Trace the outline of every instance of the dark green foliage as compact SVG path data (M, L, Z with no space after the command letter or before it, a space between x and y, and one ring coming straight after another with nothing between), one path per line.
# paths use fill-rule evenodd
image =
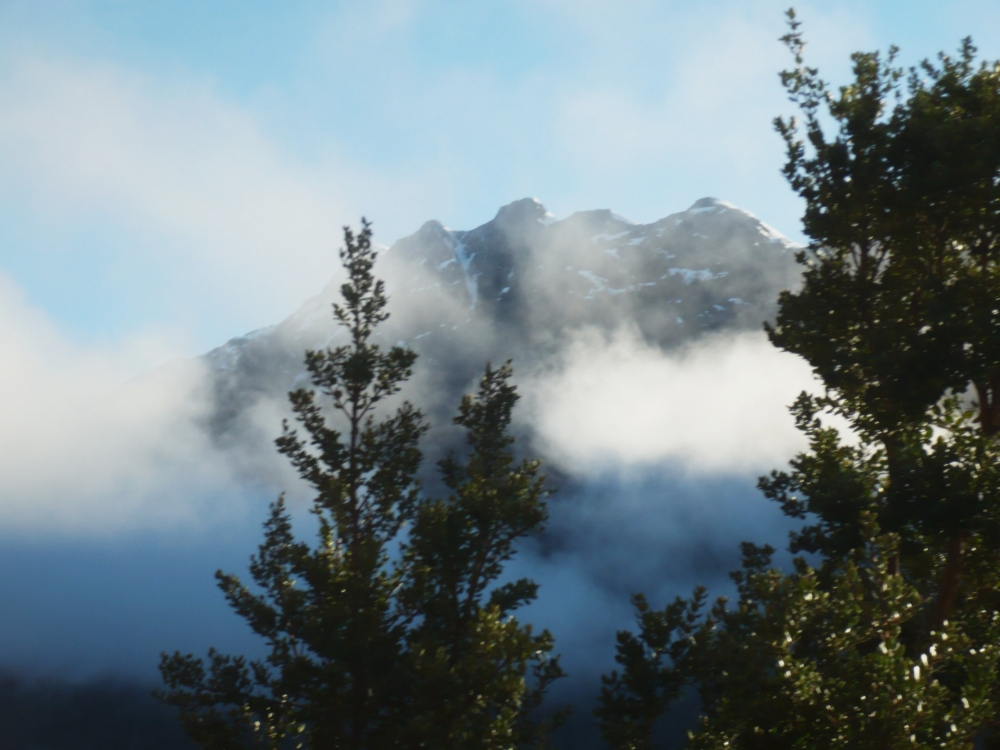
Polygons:
M652 747L653 726L670 704L678 698L687 678L680 667L686 663L694 642L692 637L698 625L699 615L705 601L705 590L698 588L690 601L678 598L660 611L651 610L645 597L638 593L632 599L640 628L638 636L623 630L617 634L617 654L615 659L623 671L603 676L599 707L595 710L604 738L612 747L642 750Z
M735 607L719 601L696 635L689 671L699 681L706 712L689 745L694 748L881 748L924 747L969 748L996 711L995 690L1000 619L994 612L974 635L953 621L916 639L910 629L922 615L924 600L905 577L892 572L897 539L881 534L870 512L861 514L864 542L845 557L832 558L816 571L799 559L792 575L768 568L769 552L746 546L742 571L732 574L740 595Z
M857 510L870 509L884 528L901 536L899 566L931 571L937 551L946 555L940 581L920 585L926 594L938 587L935 621L947 616L957 600L967 553L995 554L978 540L997 537L994 526L1000 490L996 468L1000 361L996 332L1000 294L1000 63L975 65L975 48L966 39L957 59L941 54L937 64L926 62L906 75L874 54L854 54L855 81L834 95L815 70L802 65L802 40L793 14L786 39L799 67L782 75L787 90L803 112L807 149L793 120L776 121L789 149L785 174L807 204L804 226L813 243L800 259L806 266L803 290L782 294L777 324L769 333L775 345L803 356L825 383L826 397L798 403L797 417L812 439L812 453L795 461L792 474L777 474L761 483L767 494L784 502L786 511L810 511L820 522L806 529L792 547L840 554L857 541ZM845 449L813 419L821 409L846 417L861 438L861 449ZM835 137L827 138L818 115L822 103L838 127ZM975 392L975 421L959 400L948 395ZM797 492L807 496L796 509L787 503Z
M802 60L803 42L793 14L787 41L798 67L781 75L788 92L803 114L804 139L795 118L775 121L787 145L788 161L784 170L793 188L805 199L804 230L813 242L800 259L805 265L805 286L799 293L784 292L776 325L770 332L773 343L806 358L855 424L881 436L918 424L949 388L963 391L971 382L978 389L984 429L991 434L996 428L994 383L1000 374L1000 347L995 332L1000 316L996 303L1000 286L1000 65L974 63L975 48L966 39L957 58L941 55L937 64L926 62L908 74L892 65L895 49L884 60L876 53L853 54L855 81L835 92ZM833 138L825 134L821 107L838 126Z
M408 740L411 746L459 748L503 748L542 738L548 726L533 726L526 714L539 705L548 685L563 674L556 661L539 657L534 666L533 689L524 691L528 655L549 653L554 642L547 630L538 635L509 618L509 613L536 598L538 586L525 578L489 590L514 552L514 542L538 528L546 519L545 492L537 460L514 464L508 429L517 394L508 381L512 373L508 364L495 371L487 366L477 398L464 397L455 423L467 429L470 457L464 466L450 456L439 463L445 484L452 493L448 499L421 500L402 556L409 576L399 599L417 625L407 635L418 685L412 733Z
M810 518L816 522L792 534L790 549L794 554L803 551L828 555L843 554L859 546L863 542L857 522L861 512L877 508L885 493L880 479L884 474L884 452L866 445L844 445L838 430L823 425L817 415L819 408L816 399L802 393L791 408L799 427L810 439L810 452L798 456L791 461L792 473L772 471L771 477L762 477L758 484L765 496L780 503L784 512L791 517L802 519Z
M775 472L759 482L766 496L781 503L786 514L815 521L792 536L791 551L819 552L826 556L844 554L861 544L859 513L865 510L875 513L880 522L900 535L902 560L917 564L929 546L946 545L949 540L960 539L973 552L987 554L981 545L965 543L974 537L991 540L986 549L992 550L1000 535L997 524L1000 507L1000 443L983 431L974 410L963 408L959 399L950 396L928 410L924 422L912 426L904 441L897 435L893 443L864 438L856 445L846 445L835 429L823 427L817 412L819 399L802 396L793 409L810 440L810 451L793 459L790 472Z
M789 152L784 174L806 203L804 228L813 243L798 258L805 268L803 288L781 295L776 325L768 330L773 344L806 358L826 388L821 398L802 394L791 410L811 444L786 470L761 479L759 486L786 514L807 524L791 536L791 551L817 554L815 566L798 557L790 573L771 568L771 549L744 544L744 568L733 574L739 597L731 604L721 598L698 625L665 612L657 650L635 651L631 634L619 634L619 661L627 667L615 684L647 724L663 713L663 699L643 685L697 686L702 702L702 724L690 737L693 748L956 748L991 747L1000 717L1000 525L1000 338L1000 64L975 64L972 44L964 41L957 60L944 56L907 73L892 66L895 54L854 54L854 81L835 92L803 60L803 42L793 12L786 41L798 66L781 77L804 116L802 132L795 120L776 120ZM644 747L646 735L631 735L622 696L605 691L602 698L606 736L619 748ZM854 434L849 439L823 422L826 413L845 418ZM700 607L700 591L689 603L677 602L674 612Z
M415 479L422 457L417 443L427 428L419 412L405 400L386 416L375 408L398 391L411 372L416 354L398 345L384 352L370 337L387 315L383 284L371 275L374 261L369 224L357 236L345 228L343 305L334 305L334 317L350 332L350 344L331 350L306 353L306 365L314 383L333 410L322 406L315 392L303 389L290 393L293 410L307 437L286 426L276 444L315 491L312 511L318 522L318 543L297 541L282 497L272 505L263 543L251 562L252 588L231 574L216 575L230 605L268 644L268 656L260 662L209 652L208 664L192 655L163 655L164 700L178 707L190 736L205 748L265 747L350 748L514 748L542 740L547 727L533 724L527 715L561 671L549 654L553 641L548 631L537 635L509 614L535 597L538 585L526 580L493 588L518 540L539 530L546 519L546 491L535 461L514 462L509 428L516 395L509 366L486 370L477 395L464 398L456 423L465 428L469 448L465 463L449 457L440 464L451 497L442 500L423 498Z

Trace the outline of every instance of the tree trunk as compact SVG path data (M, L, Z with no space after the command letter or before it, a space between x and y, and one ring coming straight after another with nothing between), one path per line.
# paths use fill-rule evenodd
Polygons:
M979 417L982 430L987 436L992 436L1000 432L1000 375L995 375L986 383L974 382L977 393L979 410Z
M931 623L932 629L939 629L953 611L964 564L963 549L966 534L959 534L947 540L947 555L940 588L934 605Z

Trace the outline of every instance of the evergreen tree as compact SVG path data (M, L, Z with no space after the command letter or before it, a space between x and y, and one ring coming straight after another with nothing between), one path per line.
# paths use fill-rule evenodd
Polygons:
M539 528L546 518L545 493L537 461L523 461L515 466L510 447L514 440L507 431L516 399L509 363L496 371L487 366L477 398L464 397L455 423L467 429L470 455L464 466L450 456L439 463L445 484L452 493L448 499L421 500L414 518L412 534L402 553L408 578L400 599L411 618L420 622L409 632L407 641L417 686L407 746L480 749L507 748L543 740L547 730L565 714L538 725L528 720L528 713L538 706L548 685L563 674L557 660L535 658L531 690L525 690L525 670L530 656L550 653L553 637L546 631L534 636L530 625L522 627L508 613L535 599L539 586L526 578L489 589L513 554L515 541Z
M799 558L791 575L769 567L772 548L743 544L744 568L732 574L739 595L735 606L720 598L707 616L696 622L703 594L654 612L642 604L639 634L620 633L617 660L623 669L605 678L598 715L605 738L613 748L645 749L654 747L652 727L684 684L696 684L703 702L703 716L688 745L699 750L809 748L875 749L913 747L971 748L996 715L997 670L1000 659L1000 619L994 610L959 622L947 622L918 642L914 637L927 603L906 577L891 570L899 539L881 533L871 512L860 516L866 541L846 556L828 560L816 570Z
M786 89L803 113L804 138L796 120L776 121L789 151L784 174L806 203L804 228L812 243L798 258L804 266L804 287L781 295L776 325L768 330L773 344L805 357L826 387L823 397L800 396L792 410L811 448L759 483L763 493L807 526L792 534L791 550L819 556L815 567L799 557L788 574L769 566L773 549L744 545L744 568L733 574L739 596L733 607L721 600L699 620L702 593L657 612L641 611L639 633L619 635L621 673L606 678L599 715L605 735L617 747L649 747L652 721L684 683L698 686L704 716L690 743L695 748L852 747L859 748L991 746L1000 708L997 652L1000 622L1000 419L1000 364L996 327L1000 316L1000 64L975 64L975 48L966 39L956 59L944 55L907 73L893 66L894 54L855 54L853 82L836 92L803 62L803 41L793 12L786 41L798 67L781 75ZM823 412L844 416L855 434L851 442L821 421ZM643 671L655 675L655 689L637 690L633 683ZM837 132L828 138L824 124L833 122Z
M204 748L315 748L468 747L513 748L542 740L546 726L532 724L527 715L561 671L549 654L553 641L548 631L535 635L509 613L535 598L538 587L527 579L491 589L519 539L539 531L546 519L544 480L535 461L514 462L509 431L511 412L517 400L509 366L486 370L477 395L464 398L456 422L466 429L469 447L464 464L451 456L440 463L451 497L440 501L422 497L416 478L422 458L418 443L427 428L419 411L405 400L386 416L377 407L396 394L411 373L417 355L397 345L384 352L372 339L376 327L387 319L384 285L371 274L375 258L368 222L357 236L345 227L343 304L333 304L334 317L349 333L349 343L336 349L306 352L305 364L327 407L311 389L291 392L292 408L306 436L285 424L277 445L316 492L311 509L319 528L314 546L295 538L283 497L271 506L265 537L250 566L253 587L222 571L215 574L228 602L267 643L267 658L252 661L211 651L207 662L190 654L163 655L160 667L166 687L158 696L179 709L187 733Z

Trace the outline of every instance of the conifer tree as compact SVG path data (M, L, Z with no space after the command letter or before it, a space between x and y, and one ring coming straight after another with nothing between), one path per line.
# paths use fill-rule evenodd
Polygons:
M276 444L316 493L311 510L318 524L318 540L311 545L296 538L283 497L273 504L259 551L251 560L252 586L221 570L216 576L229 604L267 644L267 657L257 661L210 651L208 661L179 653L163 655L160 667L166 687L158 696L178 708L189 735L204 748L464 748L515 748L542 741L547 726L533 723L527 714L538 705L549 683L561 675L557 659L550 658L553 636L519 623L510 613L535 598L538 586L527 580L492 588L519 539L538 531L546 520L546 491L537 461L514 462L509 428L516 395L509 366L486 370L477 395L464 398L456 422L466 429L469 446L464 463L451 456L440 463L451 497L440 500L423 497L416 479L422 458L418 443L427 428L420 412L405 400L387 415L380 408L410 376L417 355L400 345L385 351L373 340L374 330L389 317L383 282L374 278L370 225L365 221L358 235L345 227L343 304L333 304L334 319L349 333L349 343L336 349L306 352L305 364L318 391L299 389L289 395L304 437L286 423Z
M408 577L400 598L408 615L419 622L407 635L416 686L407 746L482 749L515 747L542 741L549 728L563 718L564 712L541 724L532 723L527 715L540 704L546 688L563 674L557 659L543 658L553 648L552 636L546 631L534 636L531 626L520 626L509 613L537 598L538 585L527 578L490 588L514 553L514 542L540 527L546 518L545 492L537 461L514 462L508 429L517 394L510 382L510 363L496 370L487 366L477 398L463 397L455 423L467 429L470 456L464 465L449 456L439 463L445 484L452 494L448 499L422 499L414 516L412 534L402 553ZM531 689L525 690L525 669L531 654L541 657L534 660Z
M698 687L702 701L702 720L689 745L696 748L864 747L994 747L1000 702L997 647L1000 643L1000 493L998 305L1000 298L1000 64L975 64L975 48L966 39L956 59L944 55L907 73L893 66L895 55L855 54L853 83L834 91L804 60L799 24L792 12L786 41L798 66L781 77L803 114L804 138L795 120L776 121L789 151L784 174L806 203L804 228L812 243L798 258L804 266L804 287L781 295L776 326L767 330L774 345L805 357L826 387L822 397L800 396L792 411L811 448L759 483L765 495L807 526L792 534L791 551L816 554L814 566L799 557L790 573L770 567L772 549L744 545L744 568L733 574L739 598L731 605L721 600L702 617L700 592L659 612L641 611L639 633L619 635L620 673L606 677L599 715L605 735L617 747L650 747L652 721L684 683ZM855 434L852 441L822 423L824 411L845 417ZM655 689L637 690L633 683L643 670L656 676ZM837 130L830 138L824 128L831 121Z

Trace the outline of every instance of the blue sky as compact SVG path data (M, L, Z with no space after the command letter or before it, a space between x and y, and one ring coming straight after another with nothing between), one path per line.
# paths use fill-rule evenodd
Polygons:
M6 0L0 9L0 268L71 340L108 347L139 337L165 342L168 353L195 354L289 313L334 273L339 226L364 214L374 220L379 240L389 243L435 217L456 228L472 228L514 198L536 195L557 215L608 206L638 221L652 221L710 194L742 206L795 237L800 207L778 174L782 153L770 119L787 111L775 74L788 61L780 43L785 3L550 0L463 3L396 0L353 2L46 1ZM985 56L1000 57L1000 8L994 2L828 2L799 5L813 59L833 80L844 80L850 51L901 45L905 62L949 48L971 33Z

